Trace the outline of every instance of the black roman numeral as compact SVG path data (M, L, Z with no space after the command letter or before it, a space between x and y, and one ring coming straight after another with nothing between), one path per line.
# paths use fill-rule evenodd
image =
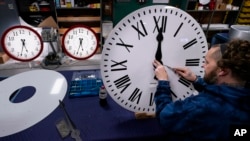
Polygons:
M129 100L133 102L137 99L137 102L136 103L138 104L140 100L142 93L143 92L139 90L141 89L136 88L128 99Z
M192 40L184 45L183 46L184 49L186 49L197 43L197 42L196 38Z
M154 93L151 92L150 94L149 105L149 106L153 106L154 102Z
M160 28L162 28L162 32L165 33L166 29L167 21L167 16L159 16L157 19L155 15L153 18L154 18L155 26L153 33L154 32L156 28L159 33ZM159 24L158 25L159 22L161 23ZM161 20L161 22L159 21Z
M149 34L147 32L147 31L144 25L142 20L140 20L140 24L139 25L138 21L136 26L132 25L133 28L137 31L138 35L138 39L140 40L140 35L144 37Z
M177 30L174 35L175 38L176 36L179 32L182 26L183 26L183 22L182 22L177 29Z
M185 86L188 87L191 85L191 82L182 77L180 77L180 79L178 81Z
M184 65L189 66L199 66L200 59L186 59L186 64Z
M171 89L170 91L171 95L173 95L176 99L177 97L177 96Z
M125 44L122 40L121 38L118 39L122 42L120 43L116 43L116 45L122 46L126 48L128 52L130 52L129 48L133 48L133 45Z
M127 70L127 66L124 64L127 63L127 60L121 61L122 62L117 62L113 60L111 60L114 64L111 65L111 71L116 71Z
M131 81L128 75L126 75L114 81L115 86L116 84L117 89L123 88L121 91L122 94L131 84L131 82L129 81Z

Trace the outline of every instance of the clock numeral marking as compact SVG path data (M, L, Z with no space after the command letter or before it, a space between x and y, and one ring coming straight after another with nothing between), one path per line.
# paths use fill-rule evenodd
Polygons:
M177 30L174 35L175 38L176 36L179 32L182 26L183 26L183 22L182 22L177 29Z
M23 30L19 30L19 34L25 34L25 31ZM30 33L29 32L29 34L30 34Z
M184 49L186 49L197 43L197 42L196 38L192 40L184 45L183 46Z
M191 85L191 82L186 79L182 77L179 77L181 78L177 81L179 82L185 86L188 87Z
M149 106L153 106L154 102L154 93L151 92L150 94L149 105Z
M79 28L79 33L83 33L85 31L81 28Z
M36 46L35 51L39 51L39 48L37 47Z
M159 33L160 28L162 28L162 32L165 33L166 29L167 21L167 16L159 16L157 19L155 15L153 18L154 18L155 25L154 32L156 28ZM161 18L161 26L158 24L160 21Z
M69 35L68 38L69 40L73 39L73 35Z
M31 53L33 57L35 55L36 54L32 51Z
M140 41L140 35L144 37L149 34L147 32L147 31L144 25L142 20L140 20L140 25L137 21L137 25L136 26L132 25L132 28L136 30L138 34L138 38ZM143 30L140 30L140 26L142 29Z
M118 39L122 42L120 43L116 43L116 45L122 46L126 48L128 52L130 52L129 48L133 48L133 45L125 44L122 40L121 38Z
M116 71L127 70L127 66L124 64L127 63L127 60L121 61L122 62L117 62L113 60L111 60L114 64L111 65L111 69L112 67L111 71Z
M14 31L13 34L13 36L18 36L18 32L16 31Z
M77 35L77 30L73 30L72 32L73 32L71 36L73 35Z
M12 47L10 51L13 52L16 50L13 48Z
M186 64L184 65L189 66L199 66L200 59L186 59Z
M177 96L171 89L170 91L171 95L175 97L176 99L177 97Z
M128 75L126 75L114 81L114 83L118 89L123 88L121 91L122 94L131 84L131 82L129 81L131 81Z
M128 99L129 100L132 102L134 102L137 98L137 102L136 103L138 104L140 100L142 92L142 91L139 90L141 89L136 88Z

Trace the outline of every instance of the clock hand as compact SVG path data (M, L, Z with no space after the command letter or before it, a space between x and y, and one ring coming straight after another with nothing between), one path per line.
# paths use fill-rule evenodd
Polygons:
M28 52L28 51L25 44L25 39L21 39L23 47L27 50L25 51Z
M167 65L162 65L164 66L171 70L175 72L175 69L174 68Z
M64 114L66 118L66 121L69 126L71 133L71 137L75 139L77 141L82 141L81 137L80 136L80 131L77 129L76 128L75 124L74 124L65 108L65 104L60 100L59 99L60 106L63 110Z
M22 47L20 55L22 56L23 50L23 49L25 46L25 39L21 39L22 45Z
M162 58L161 43L163 40L162 28L162 26L159 30L158 34L156 38L158 42L157 50L155 55L155 59L161 63L162 64L163 64L161 60Z
M161 45L162 39L163 41L162 27L161 27L158 32L158 34L156 38L156 39L158 42L157 50L155 55L155 59L161 63L162 64L163 64L161 60L162 58ZM154 76L154 79L157 80L156 76Z

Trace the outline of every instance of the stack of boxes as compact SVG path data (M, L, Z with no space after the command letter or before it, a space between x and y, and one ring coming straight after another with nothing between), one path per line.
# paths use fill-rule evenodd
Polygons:
M243 5L237 21L239 25L240 24L245 25L250 25L250 0L245 0L245 1Z

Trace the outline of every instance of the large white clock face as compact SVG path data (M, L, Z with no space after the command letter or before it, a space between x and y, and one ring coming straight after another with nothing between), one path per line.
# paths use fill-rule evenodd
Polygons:
M25 26L13 26L6 30L4 33L1 41L4 51L12 58L19 61L30 61L38 57L41 53L43 49L43 43L40 35L33 29L29 27Z
M154 78L154 68L152 64L155 58L160 61L165 65L172 67L188 67L198 75L203 76L203 69L204 57L208 49L206 38L199 24L187 13L175 7L158 5L141 8L124 17L113 29L105 42L101 61L101 73L104 84L110 96L119 104L126 109L136 112L144 112L155 113L154 95L156 88L158 82ZM168 71L173 100L183 99L195 93L193 86L191 83L175 74L172 70L166 67L167 71ZM162 32L163 39L158 38L156 37Z
M95 32L90 28L86 26L81 25L77 25L68 29L64 35L62 40L63 42L63 48L66 54L75 59L80 60L88 59L89 58L95 54L97 50L98 44L97 38Z

